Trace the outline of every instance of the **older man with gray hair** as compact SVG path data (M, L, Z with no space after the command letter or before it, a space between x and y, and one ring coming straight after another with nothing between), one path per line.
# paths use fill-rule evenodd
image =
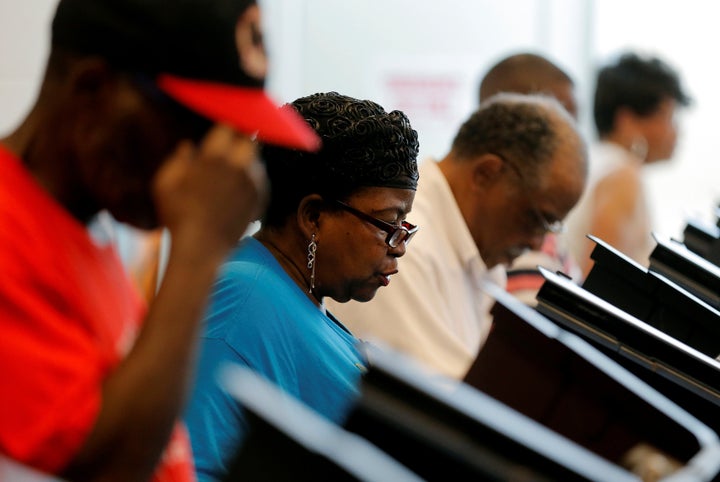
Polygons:
M401 262L402 272L369 303L332 304L330 308L361 338L376 340L413 356L441 373L456 378L463 378L489 333L492 321L489 311L493 301L481 290L486 279L504 287L506 266L527 249L539 249L547 232L555 228L579 199L585 184L587 165L586 147L573 119L556 99L540 95L500 94L489 99L462 125L453 142L450 152L440 161L427 160L422 164L412 217L422 228Z

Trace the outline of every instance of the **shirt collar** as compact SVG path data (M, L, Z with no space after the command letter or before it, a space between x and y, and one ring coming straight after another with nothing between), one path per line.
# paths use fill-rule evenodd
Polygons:
M463 265L468 265L479 262L481 268L485 269L485 264L472 237L449 185L437 162L433 159L428 159L420 165L420 178L418 190L423 189L431 195L427 198L432 210L438 214L435 218L436 224L428 228L441 230L442 235L446 236L448 244Z

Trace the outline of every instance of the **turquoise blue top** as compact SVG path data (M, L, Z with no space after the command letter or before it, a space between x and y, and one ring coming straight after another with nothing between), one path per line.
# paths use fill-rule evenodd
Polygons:
M253 369L331 421L342 423L358 391L358 383L365 364L356 347L358 340L334 318L323 313L288 275L268 250L257 240L247 237L223 266L215 285L206 321L195 385L185 416L191 439L199 482L220 480L227 471L247 429L240 405L219 386L215 375L218 368L227 363L241 364Z

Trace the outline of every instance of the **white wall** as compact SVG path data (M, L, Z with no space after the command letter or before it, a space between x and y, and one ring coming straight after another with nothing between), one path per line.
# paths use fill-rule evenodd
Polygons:
M57 0L0 0L0 137L8 133L25 114L30 107L39 87L46 55L48 51L50 22Z
M388 109L400 109L406 112L420 135L421 157L444 155L457 128L476 106L478 80L493 63L513 51L528 50L544 53L558 62L577 78L585 76L588 47L585 25L591 2L579 0L445 0L441 2L409 0L264 0L265 12L272 17L268 24L273 76L270 87L279 99L286 101L316 92L335 90L343 94L375 100ZM567 38L579 39L568 43Z
M401 0L264 0L267 12L273 15L269 28L274 59L271 89L283 102L318 91L333 90L378 101L386 107L404 109L420 134L421 155L442 156L459 124L475 106L475 91L479 78L494 61L514 50L534 50L555 60L575 78L580 102L581 129L590 141L595 137L591 114L595 72L598 65L623 48L657 54L677 68L697 103L680 118L683 133L673 161L649 167L646 172L656 231L679 238L688 216L711 220L720 197L720 162L716 160L715 112L720 101L709 50L720 42L720 31L717 27L718 5L701 0L505 0L447 0L440 2ZM407 99L390 87L407 78L415 79L415 85L405 83L405 93L416 92Z
M420 136L421 156L443 156L458 126L475 106L475 92L479 78L493 62L514 50L534 50L559 62L576 80L581 103L581 127L589 138L593 133L590 121L591 95L595 65L622 48L635 48L659 54L679 69L697 104L683 117L684 134L673 162L651 168L648 176L658 232L669 235L678 235L688 214L708 218L720 197L715 110L720 103L720 91L716 86L711 49L720 42L715 3L702 0L598 0L451 0L437 1L407 0L260 0L265 12L272 71L269 88L278 101L290 101L302 95L330 90L378 101L387 108L405 108ZM49 23L56 0L0 0L0 136L8 132L28 110L37 92L47 50Z

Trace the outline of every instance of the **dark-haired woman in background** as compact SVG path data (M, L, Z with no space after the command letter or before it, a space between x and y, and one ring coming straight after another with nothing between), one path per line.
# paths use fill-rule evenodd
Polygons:
M245 239L224 266L216 286L206 323L196 384L186 416L194 453L199 481L221 479L242 440L246 429L240 406L216 384L216 370L226 363L239 363L252 368L332 421L341 422L353 399L365 363L357 349L355 337L325 309L323 299L367 301L398 272L398 260L417 228L404 220L412 207L418 176L416 160L418 149L417 135L404 114L398 111L388 113L375 103L326 92L299 99L291 104L319 134L323 144L318 154L266 147L263 153L273 193L259 232Z
M683 90L677 73L660 59L628 53L621 56L616 62L601 69L598 75L594 103L594 118L600 141L590 152L590 174L585 192L580 201L566 219L567 231L565 241L582 269L584 279L592 266L590 253L594 245L585 235L591 233L645 266L654 244L651 234L652 225L643 182L642 170L644 165L672 158L677 139L676 110L689 104L689 98Z

